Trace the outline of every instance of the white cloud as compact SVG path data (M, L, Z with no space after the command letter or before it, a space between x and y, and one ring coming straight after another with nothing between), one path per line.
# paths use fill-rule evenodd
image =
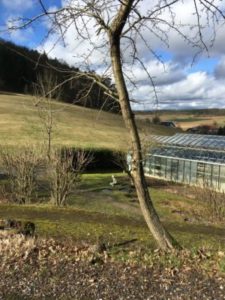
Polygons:
M13 40L16 44L22 44L32 39L32 36L34 32L32 27L28 27L24 29L10 30L9 29L6 35L6 36ZM19 15L9 15L7 21L6 19L6 24L7 28L10 28L14 26L17 22L12 20L17 20L19 19Z
M32 28L31 27L24 30L20 30L12 31L10 33L10 37L16 42L14 43L20 44L24 42L26 42L30 40L31 39L34 32Z
M127 66L129 78L130 77L136 84L141 83L139 84L144 84L147 82L151 81L149 77L149 75L151 76L152 80L154 83L154 85L159 86L169 84L180 81L185 77L185 73L183 68L176 63L171 62L173 61L162 63L160 62L155 59L156 60L151 60L144 62L145 69L140 65L135 64L131 66Z
M214 107L225 108L225 81L219 81L212 75L210 75L205 72L195 72L190 74L186 74L186 77L181 81L166 85L160 87L160 91L158 95L159 101L159 107L162 108L177 109L177 108L181 109L197 107L203 107L210 108ZM151 109L154 101L150 101L150 97L152 97L152 89L150 85L148 86L140 87L135 93L136 99L143 99L142 106L134 105L134 109Z
M102 68L102 66L106 60L108 60L106 44L106 40L105 36L96 34L96 25L95 21L85 17L77 20L76 27L70 22L65 22L63 26L67 28L63 34L63 39L59 39L61 32L57 34L57 28L55 28L54 34L49 36L48 38L42 46L37 49L40 51L45 51L49 56L54 58L56 57L65 61L71 65L75 65L79 67L85 67L85 64L94 69ZM42 24L44 24L48 31L51 27L49 18ZM75 28L79 28L79 33L78 35ZM86 27L88 28L88 32L86 31Z
M72 27L70 31L69 29L64 36L63 42L62 40L57 42L58 36L53 36L46 41L42 46L37 48L40 52L45 51L50 57L54 58L58 58L66 62L72 66L76 66L81 68L87 66L91 68L97 70L95 69L101 68L101 66L107 58L105 55L105 49L101 49L101 48L94 50L87 41L83 41L80 39L74 39L74 33ZM102 42L96 40L95 43L99 46Z
M179 1L173 5L173 17L167 9L158 17L162 20L164 20L163 24L155 22L150 24L152 31L143 26L142 35L153 50L163 49L170 52L177 61L186 63L192 61L193 57L198 53L200 49L197 45L204 48L204 46L199 37L198 19L195 12L194 0L187 0L183 1ZM208 48L208 53L205 48L204 50L202 54L206 56L211 55L222 55L225 51L225 43L223 42L225 39L224 20L218 15L218 22L206 13L201 6L199 9L200 18L203 41ZM145 13L153 7L146 0L141 2L143 12ZM148 55L149 51L146 47L143 47L143 42L139 41L138 48L144 56ZM221 9L225 10L225 2L223 1L215 0L213 4ZM176 28L176 30L165 24L166 22ZM160 1L153 1L158 3ZM213 42L213 48L212 45L212 40Z

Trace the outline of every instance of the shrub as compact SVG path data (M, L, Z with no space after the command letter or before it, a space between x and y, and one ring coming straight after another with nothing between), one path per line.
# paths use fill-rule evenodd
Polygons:
M152 119L152 123L157 125L160 124L161 120L159 116L157 115L155 115Z
M34 196L34 192L36 188L37 181L38 167L42 159L40 148L35 145L29 145L29 146L18 148L17 149L13 148L6 147L0 149L0 154L1 164L8 177L8 185L9 192L7 196L9 197L11 201L15 202L20 204L31 203L32 199Z
M225 193L223 192L215 191L217 190L208 187L207 183L205 183L203 188L200 190L198 189L197 193L196 193L199 200L206 205L207 212L211 220L215 222L219 221L223 221L225 217Z
M92 160L92 156L90 152L86 152L83 150L79 150L75 151L72 149L56 149L52 151L51 158L49 161L49 175L51 194L51 199L53 203L58 206L62 206L66 204L68 197L75 185L79 183L82 175L86 167L90 162Z
M93 159L90 163L86 168L86 171L89 172L107 172L111 171L116 172L122 171L121 165L120 167L116 161L115 163L115 151L108 149L90 149L89 151L92 153ZM77 151L76 149L73 151Z

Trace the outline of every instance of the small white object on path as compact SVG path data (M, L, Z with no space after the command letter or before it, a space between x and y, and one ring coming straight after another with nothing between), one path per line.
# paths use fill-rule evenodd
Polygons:
M116 186L117 182L117 181L114 175L112 175L112 182L110 182L110 184L113 188L115 184Z

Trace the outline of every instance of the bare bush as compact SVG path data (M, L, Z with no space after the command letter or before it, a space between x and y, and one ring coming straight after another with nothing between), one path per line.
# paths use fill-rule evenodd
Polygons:
M83 150L63 149L64 150L59 149L55 149L51 155L49 170L49 175L51 194L51 199L53 203L58 206L66 205L67 200L69 195L74 187L80 182L81 176L87 166L91 161L93 157L91 153Z
M35 190L37 186L37 181L38 167L42 159L41 151L40 148L34 145L29 145L29 146L18 148L12 148L6 147L0 149L0 154L1 164L5 173L7 174L8 178L7 182L8 186L6 196L10 200L16 203L23 204L31 203L32 199L33 199Z
M224 221L225 219L225 195L224 191L220 192L214 189L211 188L210 189L206 183L203 188L196 191L197 198L204 204L207 210L206 212L211 220L211 221L215 222L220 221Z

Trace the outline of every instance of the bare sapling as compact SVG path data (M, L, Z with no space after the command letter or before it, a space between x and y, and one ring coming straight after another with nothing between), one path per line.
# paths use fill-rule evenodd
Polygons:
M35 102L34 104L37 109L39 117L44 128L44 134L47 138L44 137L44 140L47 140L47 153L48 159L50 159L52 144L53 136L55 129L56 125L55 120L56 120L55 115L58 111L55 106L54 102L60 98L61 91L57 84L57 79L53 73L49 71L46 71L41 74L37 74L37 81L34 85L34 90Z

